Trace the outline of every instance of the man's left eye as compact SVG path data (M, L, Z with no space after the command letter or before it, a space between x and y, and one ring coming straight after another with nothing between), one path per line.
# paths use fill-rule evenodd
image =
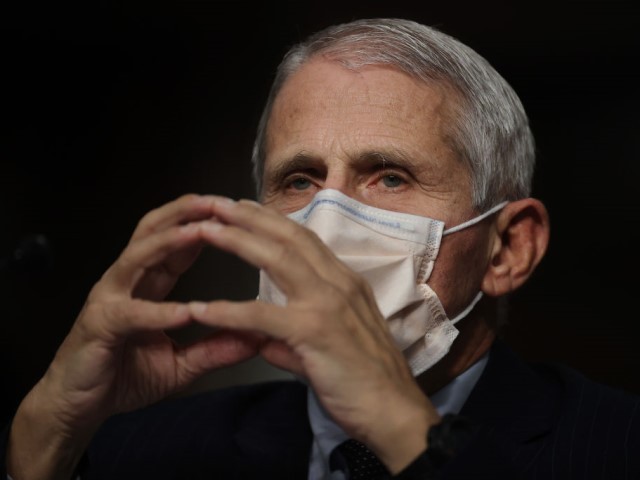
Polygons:
M308 189L311 185L311 182L306 178L302 177L298 177L298 178L293 179L290 184L295 190L304 190Z
M398 187L403 183L403 179L401 177L394 175L386 175L382 177L383 184L387 187L392 188Z

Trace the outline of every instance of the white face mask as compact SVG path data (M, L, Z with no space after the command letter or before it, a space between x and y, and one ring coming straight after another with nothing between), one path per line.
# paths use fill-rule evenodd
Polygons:
M289 215L294 220L315 232L343 263L365 278L372 287L379 309L388 322L390 330L398 346L403 352L415 376L430 368L448 352L459 331L453 325L469 313L483 294L479 292L470 305L453 319L448 318L436 294L426 283L429 278L440 247L442 236L459 231L476 223L502 208L507 202L502 203L481 215L444 232L444 222L420 216L384 210L363 204L335 190L326 189L319 192L306 207ZM266 274L260 271L259 299L279 305L286 305L286 298Z

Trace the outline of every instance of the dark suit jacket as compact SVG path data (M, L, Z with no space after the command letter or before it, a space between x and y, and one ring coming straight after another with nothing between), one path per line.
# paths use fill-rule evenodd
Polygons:
M461 413L479 426L475 435L440 474L443 479L600 479L605 480L640 479L640 398L593 382L573 370L556 365L530 367L522 362L502 343L497 342L492 349L487 366ZM82 480L103 479L135 480L190 479L306 479L311 443L311 433L307 420L305 387L298 382L279 381L209 392L164 402L136 412L115 417L106 423L95 438L80 468Z

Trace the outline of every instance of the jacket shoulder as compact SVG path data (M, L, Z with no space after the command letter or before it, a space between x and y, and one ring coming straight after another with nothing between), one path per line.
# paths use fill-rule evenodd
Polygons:
M270 455L263 458L265 452L292 452L301 457L306 466L311 435L307 420L306 399L306 387L300 382L282 380L225 388L167 400L140 410L112 417L100 429L93 440L81 468L83 480L103 478L134 479L146 478L163 479L236 478L238 471L262 463L268 472Z

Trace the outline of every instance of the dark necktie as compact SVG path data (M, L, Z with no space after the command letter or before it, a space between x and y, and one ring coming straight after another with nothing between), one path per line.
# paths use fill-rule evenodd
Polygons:
M350 439L345 441L336 447L331 454L330 463L332 470L340 469L346 472L348 480L382 480L391 478L389 472L372 451L367 448L363 443Z

